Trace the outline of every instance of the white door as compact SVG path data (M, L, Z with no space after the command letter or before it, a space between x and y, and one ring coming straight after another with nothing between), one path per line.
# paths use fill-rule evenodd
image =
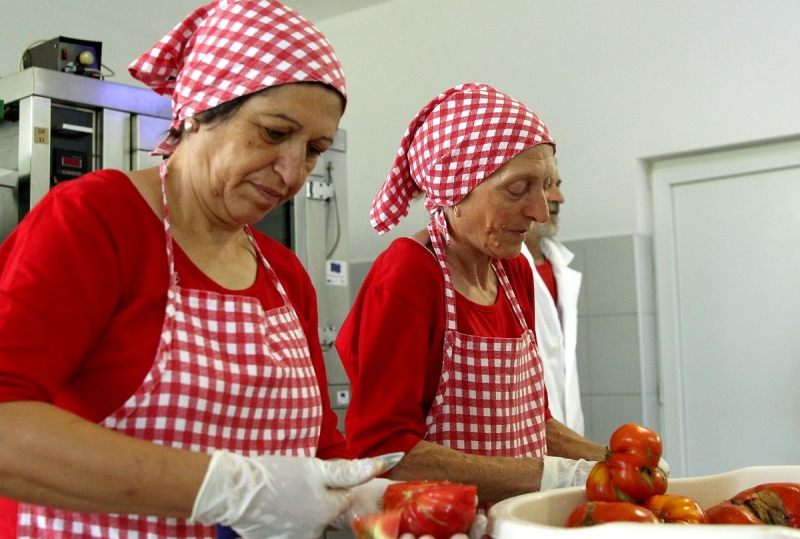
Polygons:
M800 138L652 161L655 261L662 399L661 433L665 447L665 456L677 477L707 475L748 466L800 464Z

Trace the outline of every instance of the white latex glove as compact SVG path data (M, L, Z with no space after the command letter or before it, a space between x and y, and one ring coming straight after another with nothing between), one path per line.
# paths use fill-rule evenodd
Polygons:
M481 539L486 533L487 529L488 519L486 515L479 513L476 517L467 533L461 533L451 536L450 539ZM401 534L398 539L434 539L434 535L424 535L417 537L409 533Z
M191 520L206 525L220 524L231 527L245 539L281 538L312 539L319 537L330 522L347 509L353 496L350 488L365 482L381 472L383 464L373 459L323 461L317 458L277 456L246 457L224 451L215 451L199 492L195 500Z
M486 534L488 522L488 519L486 515L479 513L476 517L467 533L461 533L450 536L450 539L481 539ZM417 537L410 533L400 534L399 539L434 539L434 535L424 535Z
M351 530L353 521L359 517L383 511L383 494L389 485L398 482L383 478L376 478L368 481L351 489L352 493L351 503L347 510L331 523L332 527L339 530Z
M485 535L487 531L488 519L486 515L479 513L476 517L471 526L468 532L469 539L481 539Z
M590 472L596 463L595 461L588 461L583 459L575 460L558 457L553 457L545 456L543 458L544 468L542 477L540 490L543 491L559 488L578 486L584 486Z
M658 466L664 473L668 478L670 475L670 468L666 460L662 457L661 456Z

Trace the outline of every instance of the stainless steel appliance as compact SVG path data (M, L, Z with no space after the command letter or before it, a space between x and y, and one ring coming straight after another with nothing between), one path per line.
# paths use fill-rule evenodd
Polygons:
M70 73L89 76L102 77L101 69L102 65L101 59L102 47L102 42L89 41L61 36L32 46L23 53L22 64L24 68L39 67Z
M149 90L47 69L33 67L0 79L0 102L4 102L4 114L0 118L0 241L4 240L19 222L53 185L62 181L75 181L81 174L101 168L136 170L156 165L161 158L148 155L163 138L171 121L170 101ZM350 293L347 266L346 134L340 130L336 135L333 147L320 159L306 186L292 201L274 210L255 227L295 250L310 275L318 295L320 332L325 354L331 400L341 419L349 401L349 382L331 342L350 308Z
M83 173L101 168L128 170L145 168L159 162L148 154L162 138L170 122L171 114L169 101L148 90L41 68L30 68L0 79L0 98L4 103L4 117L0 125L0 169L14 171L17 178L4 181L0 187L0 240L4 239L16 225L56 182L73 180Z

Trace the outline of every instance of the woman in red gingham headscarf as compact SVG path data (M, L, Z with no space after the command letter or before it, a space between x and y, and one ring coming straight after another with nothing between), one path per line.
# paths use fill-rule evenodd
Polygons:
M555 144L541 120L522 103L484 84L464 84L442 93L421 110L408 127L391 171L372 204L371 223L383 234L407 214L412 199L421 192L432 218L426 230L396 240L374 263L335 344L353 383L345 430L350 447L360 455L373 455L388 451L403 451L407 454L389 477L400 479L432 477L477 485L482 502L491 502L525 492L581 483L596 459L604 457L604 448L583 438L551 418L534 331L533 276L528 262L520 255L521 245L533 223L547 221L548 209L544 194L553 173Z
M406 131L392 169L375 199L371 212L371 224L381 234L387 232L408 213L409 205L414 195L421 192L425 194L425 208L434 215L443 234L447 235L440 208L454 206L501 165L521 152L538 144L547 143L555 150L555 144L544 125L533 112L516 100L486 85L464 84L442 93L419 112Z
M313 25L279 2L268 0L220 0L195 11L130 68L133 75L173 101L173 131L155 153L170 156L157 167L133 172L102 170L57 186L33 209L0 250L0 435L3 441L0 495L0 536L21 538L158 537L194 538L215 536L214 524L228 526L244 538L280 537L315 538L352 502L350 488L370 479L383 468L378 460L352 461L329 403L313 285L293 252L250 227L298 192L320 155L332 144L347 96L341 67L328 41Z
M183 120L239 97L267 88L293 82L319 82L330 86L346 98L345 79L338 59L331 45L319 30L297 13L280 3L272 0L233 1L221 0L198 9L167 34L159 43L128 67L132 76L146 84L158 93L172 99L173 117L172 129L179 129ZM167 138L154 153L170 155L178 142L173 135Z

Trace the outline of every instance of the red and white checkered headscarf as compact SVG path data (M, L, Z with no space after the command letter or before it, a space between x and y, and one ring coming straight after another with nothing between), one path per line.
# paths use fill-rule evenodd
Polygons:
M414 195L420 192L425 193L425 207L433 216L446 241L448 236L442 207L453 206L463 199L471 190L503 164L521 152L542 143L555 144L546 127L532 111L519 101L485 84L467 83L445 91L425 106L410 123L403 138L392 168L374 201L370 214L372 226L381 234L387 232L408 214L409 206Z
M346 87L341 65L329 41L313 24L291 9L276 0L218 0L194 11L151 49L129 66L131 75L162 95L172 99L173 119L172 127L178 129L184 119L221 104L265 88L293 82L321 82L331 86L346 98ZM179 141L168 136L152 154L168 155L173 152Z

